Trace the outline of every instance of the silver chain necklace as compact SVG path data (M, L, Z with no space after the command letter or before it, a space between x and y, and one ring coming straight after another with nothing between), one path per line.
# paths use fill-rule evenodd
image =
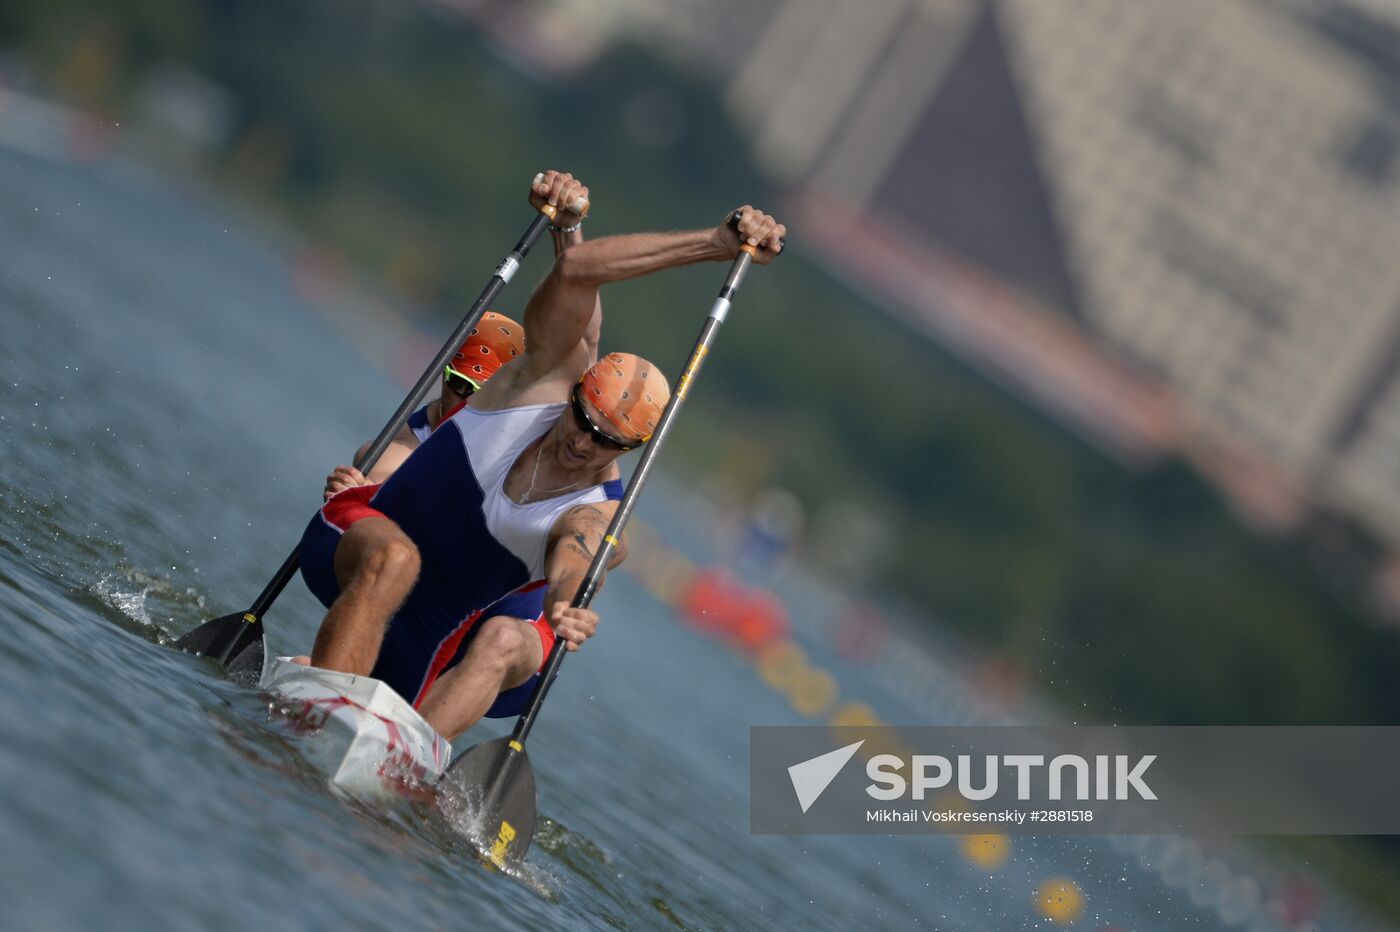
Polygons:
M518 504L525 504L538 501L542 498L549 498L559 493L572 490L578 480L576 479L557 488L536 490L535 485L545 443L542 440L537 450L537 454L529 484Z

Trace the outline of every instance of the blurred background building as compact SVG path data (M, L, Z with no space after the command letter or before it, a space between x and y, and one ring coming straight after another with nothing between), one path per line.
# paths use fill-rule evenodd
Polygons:
M511 52L559 74L576 73L617 40L640 41L720 87L730 113L751 132L755 158L785 188L804 223L804 243L890 308L1097 443L1132 462L1179 450L1216 482L1246 519L1278 530L1338 514L1394 547L1400 543L1400 180L1400 8L1380 0L1132 3L1115 0L890 0L868 5L829 0L659 4L630 0L524 4L442 3L478 18ZM1375 578L1382 595L1393 582L1383 562Z

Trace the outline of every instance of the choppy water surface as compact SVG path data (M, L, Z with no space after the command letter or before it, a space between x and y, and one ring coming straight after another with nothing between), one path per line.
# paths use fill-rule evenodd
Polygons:
M991 875L969 866L950 839L757 838L747 833L747 726L803 721L728 650L680 625L630 578L617 576L599 601L606 627L586 651L571 659L530 742L544 817L525 878L515 880L484 870L442 816L431 810L370 811L333 797L301 760L295 740L258 693L223 680L205 663L158 646L206 618L244 607L279 563L317 502L320 478L392 411L400 390L293 296L285 257L204 198L171 190L130 165L79 168L0 150L0 610L0 837L0 914L5 928L432 928L491 927L1020 929L1038 927L1030 892L1047 873L1074 874L1089 906L1076 928L1167 929L1220 927L1218 919L1102 843L1019 842L1013 862ZM319 614L298 580L268 620L273 650L306 649ZM677 547L696 537L654 498L645 509ZM938 713L884 697L891 719L929 722Z

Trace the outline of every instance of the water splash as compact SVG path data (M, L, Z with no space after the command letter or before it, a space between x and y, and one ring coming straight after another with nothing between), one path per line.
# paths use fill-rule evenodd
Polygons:
M451 835L443 839L451 848L469 854L486 870L503 874L518 882L538 896L551 902L558 902L559 879L538 864L527 861L516 864L497 865L490 858L493 836L484 823L481 812L482 792L480 787L461 788L450 782L440 783L437 794L437 807L443 825ZM540 825L551 824L550 820L544 819Z
M135 623L143 635L153 638L158 644L167 645L175 638L166 627L179 619L202 616L206 608L206 597L192 587L180 588L168 578L153 576L136 568L119 567L116 571L105 573L85 589L85 594L95 597L99 603L118 612L125 618ZM151 616L152 606L163 618L159 621Z
M117 610L131 620L147 628L155 629L159 627L150 617L145 607L146 599L152 588L148 585L137 591L126 591L121 586L131 581L112 573L104 574L89 590L109 607Z

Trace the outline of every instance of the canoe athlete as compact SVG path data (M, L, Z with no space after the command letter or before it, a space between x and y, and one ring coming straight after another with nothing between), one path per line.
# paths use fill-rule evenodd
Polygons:
M332 497L308 525L299 551L303 578L328 609L310 657L314 666L381 678L412 703L435 729L450 741L486 714L518 715L556 637L573 651L597 630L597 613L569 606L623 493L615 460L648 441L671 393L658 367L633 354L614 353L595 360L587 335L596 311L600 286L702 261L733 261L743 239L758 248L755 261L765 265L779 253L785 229L768 214L741 207L737 234L725 224L692 232L618 235L579 244L560 254L526 306L526 351L497 371L466 405L445 419L383 484L351 488ZM531 187L532 206L569 204L588 190L569 174L550 171ZM543 590L548 614L532 616L526 602ZM626 542L620 541L611 567L626 559Z

